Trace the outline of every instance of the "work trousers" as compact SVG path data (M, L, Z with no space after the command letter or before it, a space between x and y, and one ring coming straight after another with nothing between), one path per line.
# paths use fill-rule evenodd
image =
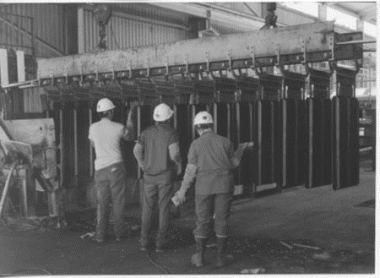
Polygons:
M109 220L110 206L110 200L112 200L114 228L115 237L121 237L125 231L125 209L126 199L125 194L126 190L125 186L126 176L124 163L120 162L101 169L96 171L95 172L95 184L97 195L97 218L96 237L100 239L104 239Z
M143 195L142 217L141 236L141 242L144 246L148 243L149 233L151 226L152 216L156 205L158 202L159 218L159 226L157 236L157 245L161 245L166 243L166 238L168 230L169 222L169 207L172 195L173 195L173 184L169 182L165 183L154 183L150 182L148 183L144 182Z
M204 195L196 194L195 199L195 210L197 219L196 222L196 227L193 233L195 237L202 238L208 238L211 234L211 226L213 218L215 215L214 224L214 231L217 237L223 238L228 236L228 223L227 223L230 212L231 203L233 194L231 193L226 193L222 194L216 194Z

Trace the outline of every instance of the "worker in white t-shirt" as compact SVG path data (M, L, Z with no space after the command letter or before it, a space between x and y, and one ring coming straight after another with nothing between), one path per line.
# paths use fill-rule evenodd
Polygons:
M134 106L132 106L129 112L126 126L116 122L112 121L115 107L111 100L104 98L97 102L97 111L101 120L92 124L89 129L89 138L95 150L96 159L95 160L95 183L97 198L97 223L95 236L92 239L98 242L104 242L105 235L109 220L109 200L112 199L113 209L114 230L116 241L120 241L125 231L125 221L124 216L125 210L125 185L126 175L120 147L120 139L129 140L132 136L133 125L131 117Z

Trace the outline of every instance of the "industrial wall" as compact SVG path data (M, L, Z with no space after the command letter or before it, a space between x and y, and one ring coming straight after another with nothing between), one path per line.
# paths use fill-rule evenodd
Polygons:
M25 51L29 55L32 41L32 35L35 35L35 57L54 57L64 53L65 40L64 29L64 13L65 9L63 5L43 3L44 4L0 4L0 27L2 31L0 33L0 45L25 45Z
M154 44L161 44L187 39L187 21L188 17L177 13L173 13L169 11L151 6L140 4L116 4L111 6L112 12L112 16L106 27L107 44L107 49L116 49L129 48ZM99 28L94 18L92 6L86 6L83 11L83 19L83 23L79 22L79 25L83 24L83 27L79 34L80 47L79 52L84 53L94 51L99 43Z

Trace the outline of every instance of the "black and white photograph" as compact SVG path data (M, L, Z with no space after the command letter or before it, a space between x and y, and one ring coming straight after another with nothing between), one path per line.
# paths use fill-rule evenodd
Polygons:
M218 276L253 275L295 277L314 276L347 277L377 277L379 268L376 208L376 146L377 46L378 1L291 2L225 1L35 1L0 1L0 277L55 276L151 276L174 275Z

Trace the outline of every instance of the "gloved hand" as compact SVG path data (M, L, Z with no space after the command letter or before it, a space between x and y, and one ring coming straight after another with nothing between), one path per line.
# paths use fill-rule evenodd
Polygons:
M246 143L241 143L239 144L239 148L244 149L242 150L249 149L253 148L254 144L254 142L244 142Z
M180 204L184 203L186 199L185 194L186 196L186 190L185 190L181 188L181 189L176 192L175 195L179 204Z

